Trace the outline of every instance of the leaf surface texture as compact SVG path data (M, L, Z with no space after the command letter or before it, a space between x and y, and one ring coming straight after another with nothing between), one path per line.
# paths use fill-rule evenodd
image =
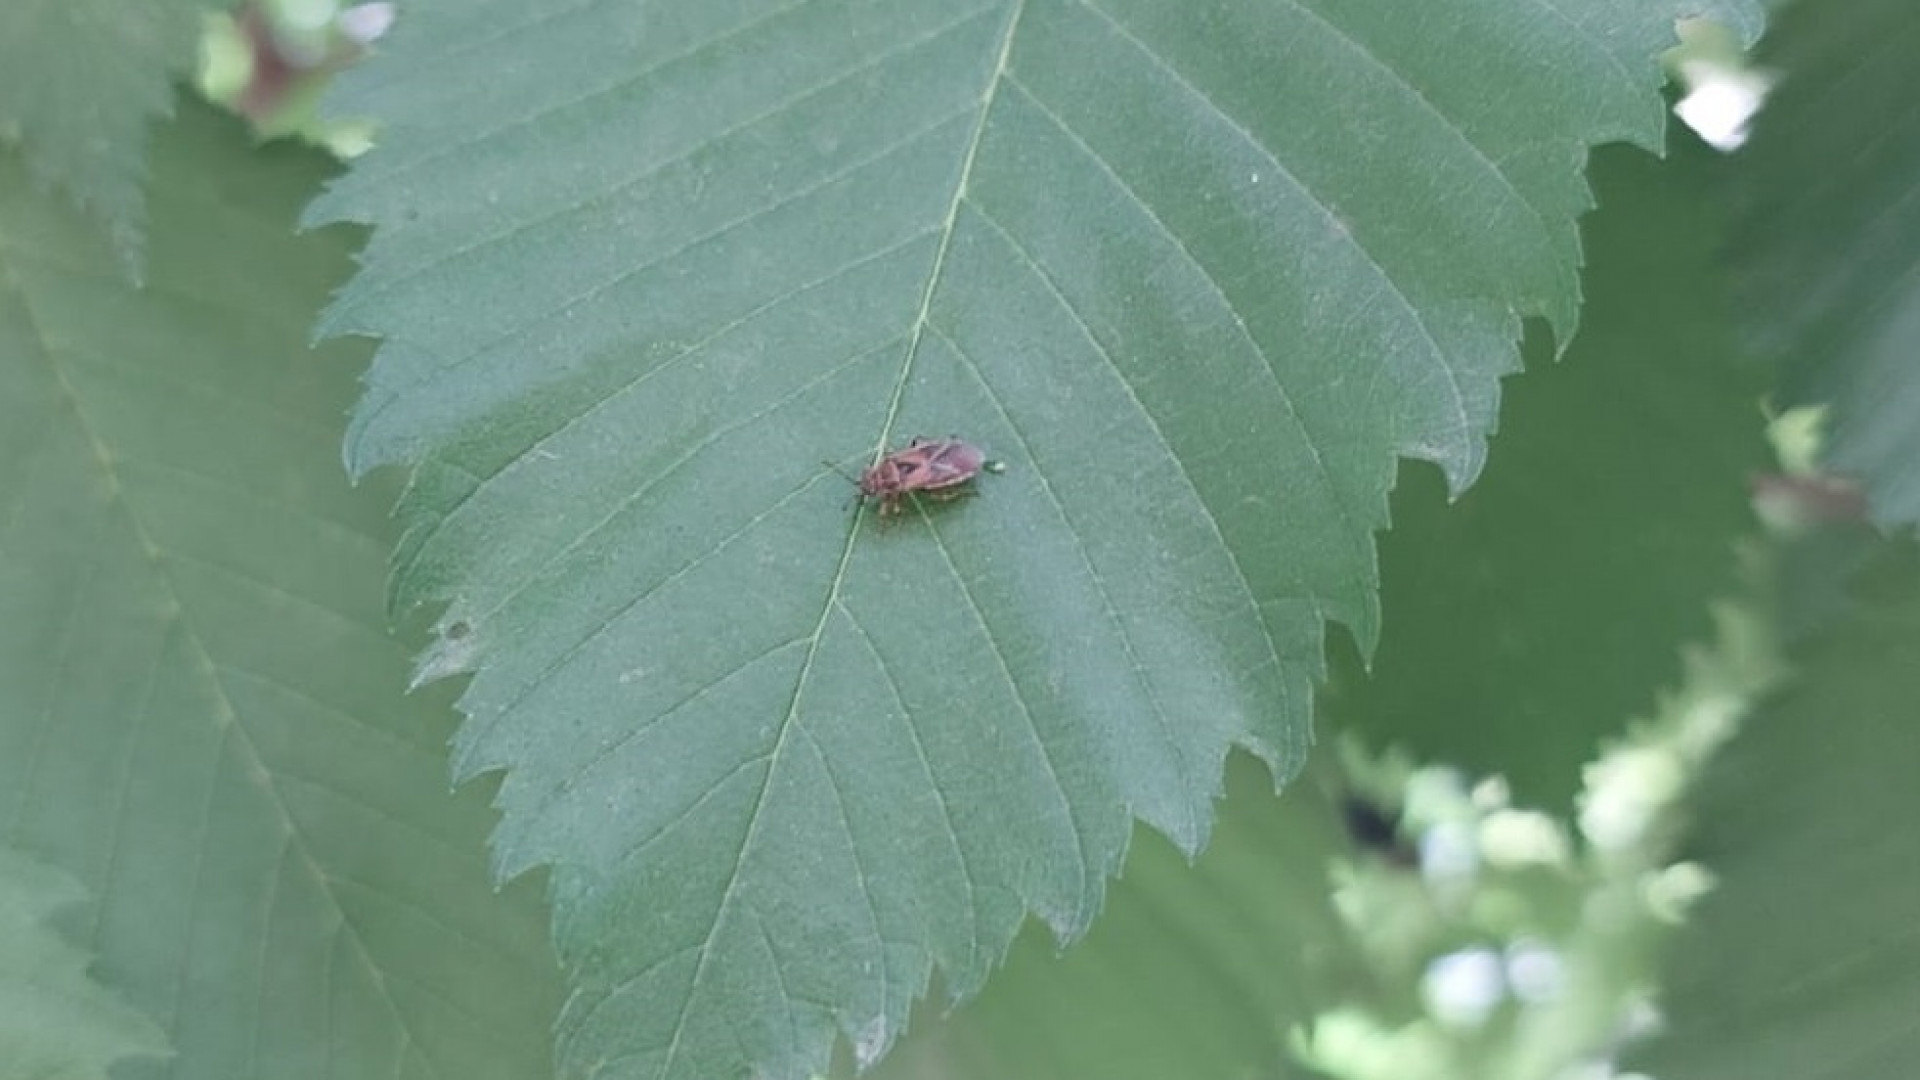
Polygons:
M1303 756L1326 622L1344 622L1367 649L1379 632L1372 531L1383 525L1396 454L1436 461L1457 491L1476 476L1523 317L1573 332L1586 147L1604 138L1659 139L1658 53L1678 8L1649 0L1565 8L1536 0L1447 4L1026 1L561 3L420 5L334 99L336 111L380 118L382 144L312 208L311 219L374 223L374 239L323 329L382 339L346 448L353 467L409 466L395 599L447 604L423 677L471 670L456 761L461 777L505 769L495 863L503 876L552 865L558 943L576 989L559 1024L563 1073L615 1077L799 1076L824 1066L836 1030L866 1063L884 1053L937 968L952 994L972 994L1030 911L1067 939L1087 928L1138 817L1190 852L1204 842L1227 748L1248 746L1285 778ZM917 434L971 439L1006 466L967 500L923 505L888 527L845 509L849 488L822 460L850 469Z
M309 154L250 149L238 125L194 106L155 137L154 224L146 286L128 285L109 243L81 216L35 185L18 159L0 157L0 840L62 868L92 897L72 915L76 944L99 957L96 974L162 1028L176 1056L123 1062L115 1077L382 1077L522 1080L551 1072L547 1023L558 1006L558 978L535 889L491 890L481 841L492 819L479 789L449 800L445 782L446 694L403 700L408 646L387 628L380 589L391 544L388 490L352 490L338 468L337 443L363 348L306 349L307 320L346 270L348 236L294 237L294 212L327 171Z

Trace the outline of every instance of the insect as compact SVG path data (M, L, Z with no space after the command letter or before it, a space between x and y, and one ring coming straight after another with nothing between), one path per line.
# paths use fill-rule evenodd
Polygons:
M900 513L902 500L911 494L924 492L936 498L953 498L965 493L963 487L988 465L983 450L955 436L940 439L914 437L906 447L888 454L863 472L856 482L861 498L878 498L880 516L885 517Z

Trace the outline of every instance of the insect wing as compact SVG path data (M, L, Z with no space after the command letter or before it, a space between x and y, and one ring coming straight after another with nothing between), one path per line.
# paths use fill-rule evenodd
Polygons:
M978 474L984 463L984 454L979 448L956 438L940 440L916 440L901 456L914 455L911 488L917 490L932 490L964 483Z

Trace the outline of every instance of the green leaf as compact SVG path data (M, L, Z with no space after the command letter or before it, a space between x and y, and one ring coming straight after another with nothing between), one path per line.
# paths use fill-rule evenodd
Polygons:
M1597 156L1594 171L1601 209L1584 223L1589 258L1581 332L1559 365L1546 363L1542 341L1526 374L1510 382L1499 455L1476 488L1451 505L1430 469L1408 468L1393 501L1394 530L1380 540L1386 628L1369 677L1356 661L1341 666L1330 714L1377 744L1401 743L1419 756L1509 778L1520 803L1566 809L1597 744L1655 706L1654 691L1679 679L1682 647L1710 635L1709 604L1735 588L1735 542L1754 528L1746 481L1771 463L1761 408L1764 380L1735 350L1717 256L1723 232L1709 182L1712 162L1692 143L1666 163L1626 150Z
M0 847L0 1060L7 1076L63 1080L106 1080L109 1066L127 1057L168 1055L168 1040L152 1020L126 1005L114 992L91 978L86 970L91 958L61 937L50 924L55 913L83 902L87 893L69 874Z
M145 243L146 211L144 186L149 121L171 114L173 82L191 70L203 12L215 6L201 0L17 0L0 5L0 148L12 143L23 150L36 180L61 187L105 227L124 266L137 272Z
M1738 158L1735 189L1747 216L1734 257L1743 277L1746 319L1758 350L1787 367L1786 403L1831 405L1827 466L1863 481L1874 518L1887 525L1920 522L1920 369L1912 360L1920 345L1920 179L1920 9L1902 0L1872 0L1843 4L1807 0L1792 6L1756 61L1785 77L1756 124L1754 137Z
M1587 259L1581 333L1558 365L1539 348L1527 373L1509 382L1500 450L1478 485L1450 507L1433 469L1407 470L1393 496L1395 528L1381 539L1386 624L1370 683L1354 665L1341 673L1330 708L1340 724L1511 779L1521 802L1566 801L1598 742L1653 705L1652 688L1679 678L1681 646L1709 636L1708 602L1734 588L1734 540L1753 529L1744 479L1767 462L1757 374L1734 354L1714 262L1720 234L1702 153L1690 144L1667 163L1628 149L1600 153L1593 166L1601 210L1582 221ZM879 1080L949 1077L1236 1078L1275 1075L1289 1021L1306 1021L1306 972L1325 965L1340 939L1317 867L1337 848L1338 822L1308 786L1277 802L1243 772L1208 850L1190 870L1169 847L1142 837L1088 939L1058 961L1041 935L1022 935L1007 969L954 1017L923 1019L876 1075Z
M1333 912L1325 866L1348 845L1339 820L1320 789L1302 783L1278 799L1255 763L1241 755L1229 767L1231 796L1222 804L1217 832L1196 865L1151 832L1141 831L1099 922L1082 942L1061 957L1057 945L1033 927L1017 939L1006 966L980 995L951 1016L924 1015L893 1055L871 1075L874 1080L951 1080L1018 1076L1026 1080L1166 1080L1241 1080L1254 1076L1277 1080L1310 1074L1288 1060L1288 1031L1311 1017L1317 992L1324 1001L1344 952L1345 931Z
M1763 1080L1831 1076L1875 1080L1910 1077L1920 1044L1913 1018L1920 1007L1920 939L1913 930L1920 893L1920 789L1920 728L1914 724L1914 702L1920 699L1920 563L1909 548L1868 577L1857 617L1803 656L1801 681L1777 706L1753 718L1709 776L1698 805L1695 853L1721 881L1698 910L1670 965L1667 1036L1649 1052L1649 1071L1667 1080Z
M1406 5L1034 0L541 2L511 6L420 3L369 66L346 77L336 109L381 120L382 142L310 214L380 227L324 329L384 338L347 443L352 466L411 465L395 599L449 604L423 677L473 670L455 762L461 777L506 768L495 862L503 876L552 863L558 943L576 989L560 1025L563 1072L614 1077L795 1076L823 1066L836 1028L866 1063L884 1053L937 968L954 995L975 992L1029 910L1067 939L1088 927L1138 816L1190 852L1203 844L1228 747L1250 747L1284 778L1303 756L1325 621L1341 620L1369 647L1378 633L1373 547L1397 453L1437 461L1457 491L1476 475L1523 316L1572 332L1586 145L1615 137L1656 145L1663 117L1654 62L1683 3L1631 0L1567 11L1518 0ZM919 433L974 439L1008 466L963 503L922 508L891 527L846 511L847 487L820 460L853 463Z
M347 235L293 239L291 219L326 171L313 154L248 150L240 127L196 106L155 136L149 284L131 289L89 223L34 186L18 160L0 156L0 841L38 854L77 877L96 900L75 920L77 941L100 957L100 976L164 1027L177 1058L115 1069L118 1077L536 1077L549 1067L558 980L534 890L490 891L480 842L491 822L483 791L447 798L442 745L453 719L444 696L403 700L407 645L387 632L379 593L392 535L386 489L350 490L336 456L360 348L305 349L306 324L347 265Z

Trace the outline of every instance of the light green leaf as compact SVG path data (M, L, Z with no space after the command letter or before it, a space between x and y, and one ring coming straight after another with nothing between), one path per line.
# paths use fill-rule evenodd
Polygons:
M1905 1080L1920 1054L1920 937L1913 931L1920 898L1920 794L1920 726L1914 723L1920 683L1920 564L1909 546L1866 578L1855 619L1804 655L1800 682L1777 706L1752 718L1710 775L1699 801L1694 852L1720 882L1698 909L1670 964L1667 1035L1648 1053L1649 1071L1665 1080L1806 1080L1817 1076L1860 1080Z
M41 1080L106 1080L109 1066L127 1057L168 1055L167 1039L152 1020L131 1008L87 973L91 958L61 937L51 924L52 916L85 900L85 890L67 874L10 850L0 848L0 1072L9 1077L32 1077Z
M203 12L217 6L202 0L12 0L0 4L0 146L22 148L36 180L61 187L105 227L124 265L138 269L145 240L146 212L144 188L149 122L171 113L173 82L191 70Z
M1734 258L1745 279L1745 313L1757 348L1788 369L1786 403L1831 405L1828 466L1863 480L1873 517L1885 524L1920 522L1920 366L1912 362L1920 347L1920 165L1920 7L1900 0L1848 3L1802 0L1769 37L1757 61L1785 78L1756 123L1754 137L1737 158L1734 189L1748 215Z
M119 1066L116 1077L398 1077L524 1080L548 1070L558 980L533 890L490 891L480 842L491 821L483 791L447 798L442 743L452 724L444 697L402 699L407 645L387 632L379 589L392 536L383 489L350 490L337 465L337 441L363 349L306 350L306 323L346 267L347 236L293 238L293 212L325 173L315 155L247 149L241 129L197 107L156 135L151 196L155 213L147 287L130 288L92 226L34 185L17 159L0 156L0 841L37 853L78 878L95 901L74 920L77 942L99 956L99 976L164 1027L177 1058Z
M560 1024L563 1072L617 1077L796 1076L823 1065L836 1028L865 1063L882 1055L937 968L957 996L976 991L1029 910L1065 939L1087 928L1138 816L1190 852L1203 843L1227 748L1245 745L1286 777L1303 755L1325 621L1341 620L1369 647L1377 632L1373 546L1397 453L1437 461L1458 490L1475 476L1524 316L1573 329L1585 147L1609 137L1656 144L1663 116L1654 61L1684 3L1632 0L1567 9L1533 0L1406 4L1015 0L419 3L375 61L347 78L336 108L381 120L382 142L311 214L380 226L324 329L384 338L347 443L351 465L410 464L396 599L449 603L423 676L473 670L456 764L461 777L505 768L497 869L554 865L557 939L577 989ZM829 469L921 433L973 438L1008 466L971 498L880 528Z
M1422 757L1508 778L1520 803L1566 810L1597 745L1654 706L1656 689L1680 678L1682 647L1710 636L1709 604L1735 589L1735 541L1754 530L1747 478L1771 465L1761 406L1765 378L1735 350L1717 256L1724 233L1709 181L1714 163L1692 143L1664 164L1628 149L1597 156L1594 173L1601 209L1584 222L1588 256L1581 333L1559 365L1546 364L1542 341L1527 372L1510 383L1498 455L1479 484L1451 506L1431 469L1408 467L1393 500L1394 530L1380 540L1386 627L1370 673L1355 662L1342 665L1328 708L1334 718L1379 745L1400 744Z

